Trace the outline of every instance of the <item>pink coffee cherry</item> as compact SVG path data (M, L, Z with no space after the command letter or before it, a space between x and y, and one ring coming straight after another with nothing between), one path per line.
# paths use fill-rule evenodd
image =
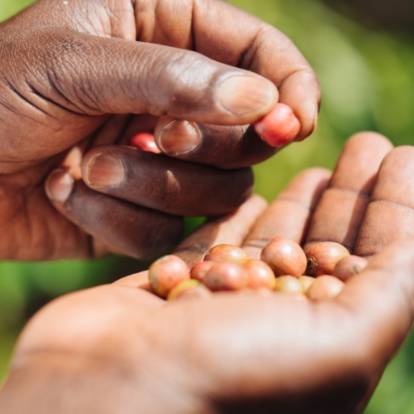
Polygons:
M167 299L168 301L172 301L188 299L202 299L210 297L211 293L203 284L196 280L191 279L186 281L182 282L176 286L170 292Z
M207 273L204 279L204 284L212 291L236 291L244 289L248 287L248 283L249 277L247 272L242 265L235 263L228 263L215 263Z
M262 251L261 256L261 260L268 264L274 272L276 276L289 275L298 277L302 275L306 269L307 261L306 256L299 244L294 241L284 237L276 237L269 242L269 243Z
M213 266L214 262L210 261L206 261L195 264L190 271L191 278L200 282L204 282L204 279L206 274L210 269Z
M244 268L247 270L249 277L248 283L248 287L252 289L258 289L265 288L273 290L275 286L276 280L275 276L271 268L264 262L260 260L249 260L244 264Z
M310 300L317 301L333 299L335 297L341 292L345 285L342 281L337 278L333 276L327 275L323 275L316 278L314 283L310 287L307 293L307 295Z
M312 246L305 251L307 258L307 263L306 274L311 276L328 275L332 275L336 264L342 259L350 255L349 251L339 243L331 242L322 242Z
M289 275L285 275L276 278L275 289L275 291L292 294L297 293L303 294L303 289L302 285L298 279L299 278L295 277Z
M293 141L300 131L301 125L298 119L293 112L293 110L287 105L280 103L278 103L272 111L254 124L255 131L265 142L274 147L280 147L288 144Z
M162 257L153 263L149 268L149 282L152 290L159 296L163 298L166 298L171 290L176 286L182 282L190 279L190 273L187 265L180 257L173 255L168 255L163 257Z
M157 154L161 153L160 149L157 146L155 142L155 138L153 134L143 132L137 134L133 137L131 139L129 143L129 145L137 148L143 151L150 152Z
M302 286L303 290L304 293L306 294L310 287L314 282L316 280L314 277L306 276L300 276L298 280L299 280Z
M228 244L221 244L213 247L207 252L204 258L204 261L210 261L220 263L226 263L228 262L242 264L246 263L249 259L246 253L241 248Z
M338 262L335 267L333 271L333 276L336 276L339 280L345 281L364 270L368 263L368 261L361 257L353 255L345 257Z

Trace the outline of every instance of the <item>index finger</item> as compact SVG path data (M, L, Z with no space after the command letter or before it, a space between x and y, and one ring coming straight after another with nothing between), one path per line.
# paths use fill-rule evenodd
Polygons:
M137 13L138 40L156 42L171 46L191 49L217 61L233 66L253 71L269 79L278 87L280 94L280 101L290 106L299 120L302 127L298 137L303 138L310 134L316 126L320 100L320 90L317 78L307 61L292 42L282 33L270 25L251 15L224 2L216 0L189 0L179 3L175 2L157 1L155 25L151 27L149 21L144 21L146 14ZM179 23L180 30L176 30Z

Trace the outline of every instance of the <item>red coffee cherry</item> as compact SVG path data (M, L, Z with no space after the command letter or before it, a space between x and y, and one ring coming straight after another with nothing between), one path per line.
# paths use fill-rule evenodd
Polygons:
M307 262L305 254L299 244L287 238L281 237L276 237L269 242L269 243L262 251L261 256L261 260L268 264L274 272L276 276L289 275L299 277L305 272Z
M242 265L247 262L248 258L247 254L240 248L232 245L226 244L221 244L213 247L207 252L204 258L204 261L210 261L218 263L228 263L228 262L241 264Z
M349 251L339 243L331 242L322 242L312 246L305 251L307 258L307 263L306 274L311 276L328 275L332 275L334 268L339 261L343 258L350 255Z
M235 291L247 288L249 276L244 267L236 263L215 263L207 273L204 279L204 284L212 291Z
M307 293L308 298L314 301L316 301L332 299L338 295L342 290L345 285L342 281L333 276L323 275L316 278L314 283L310 287Z
M249 260L244 264L244 268L247 270L249 277L248 283L248 287L252 289L258 289L265 288L273 290L275 286L276 280L275 276L271 268L264 262L260 260Z
M302 286L304 294L305 293L306 293L309 289L316 279L314 277L306 276L300 276L298 280L299 280Z
M361 272L367 266L368 262L367 260L361 257L353 255L345 257L338 262L335 267L333 271L333 276L335 276L339 279L343 281L347 280L351 277Z
M302 285L298 279L299 278L288 275L285 275L276 278L275 289L275 291L287 293L291 294L298 293L303 293L303 289Z
M191 278L187 264L182 259L177 256L171 255L162 257L153 263L149 268L149 282L152 290L159 296L163 298L166 298L171 290L176 286L182 282Z
M190 272L191 278L198 281L203 282L206 274L210 269L213 266L214 262L210 261L205 261L203 262L197 263L197 264L193 266Z
M202 299L211 296L210 291L202 284L196 280L187 280L182 282L176 286L170 292L167 299L169 301L181 300L186 299Z
M294 114L292 109L287 105L280 103L278 103L272 111L253 125L256 132L265 142L274 147L284 146L291 142L297 136L300 131L301 125L298 119Z
M161 153L160 149L157 146L155 142L155 136L149 133L143 132L137 134L133 137L131 139L129 143L129 145L137 148L143 151L159 154Z

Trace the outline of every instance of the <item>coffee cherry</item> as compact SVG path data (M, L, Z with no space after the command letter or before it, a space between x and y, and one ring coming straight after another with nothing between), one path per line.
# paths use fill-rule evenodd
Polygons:
M204 284L212 291L235 291L247 288L248 284L249 276L246 270L240 265L236 263L214 263L214 264L204 277Z
M171 290L176 286L182 282L190 279L190 274L186 263L182 259L177 256L169 255L161 258L154 262L149 268L149 282L152 290L159 296L163 298L166 298Z
M218 263L234 263L243 264L247 262L248 258L247 254L240 248L232 245L226 244L221 244L213 247L207 252L204 258L204 261L210 261Z
M195 280L187 280L182 282L176 286L170 292L167 299L169 301L179 300L186 299L200 299L208 297L211 295L210 291L203 285L199 281Z
M302 286L304 294L305 293L306 293L309 289L316 279L314 277L306 276L300 276L298 280L299 280Z
M205 261L203 262L197 263L197 264L193 266L190 272L191 278L197 280L204 283L204 279L206 274L210 269L213 266L214 262L210 261Z
M275 291L287 293L291 294L296 293L303 293L303 289L302 285L298 279L299 278L295 277L289 275L286 275L276 278L275 289Z
M344 283L335 277L327 275L323 275L316 278L314 283L310 287L307 293L308 298L314 301L326 300L331 299L337 296L342 290L344 286Z
M297 136L301 129L301 125L298 119L293 112L293 110L287 105L280 103L278 103L272 111L253 125L256 132L265 142L274 147L284 146L291 142Z
M262 251L261 256L261 260L268 264L275 274L276 276L289 275L299 277L305 272L307 262L305 254L299 244L287 238L281 237L276 237L269 242L269 243Z
M345 257L338 262L335 267L332 274L342 281L348 280L351 277L361 272L367 266L368 262L367 260L361 257L353 255Z
M154 135L153 135L149 133L144 132L136 134L134 137L132 137L129 143L129 145L137 148L143 151L159 154L161 153L160 149L156 146Z
M249 276L248 283L248 287L252 289L256 289L265 288L272 290L274 289L276 280L275 276L271 268L267 264L260 260L248 260L244 265L244 267L247 271Z
M332 242L322 242L312 246L305 251L307 258L307 263L306 274L311 276L328 275L332 275L335 265L343 258L350 255L347 249L338 243Z

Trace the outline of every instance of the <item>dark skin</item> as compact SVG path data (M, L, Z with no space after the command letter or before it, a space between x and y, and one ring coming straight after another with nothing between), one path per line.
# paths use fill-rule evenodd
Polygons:
M269 112L278 101L289 104L302 124L296 140L301 140L310 134L316 125L320 92L315 75L296 47L280 32L254 17L218 0L153 1L145 0L74 0L64 1L42 0L0 26L0 190L2 197L0 208L0 260L23 260L98 257L111 252L127 254L137 258L154 257L176 244L181 237L184 215L217 215L231 212L251 195L253 180L249 167L270 157L278 150L267 145L247 126ZM155 132L157 142L165 155L156 156L121 146L139 131Z
M306 245L322 239L344 243L356 254L373 256L363 272L347 282L343 291L335 299L317 303L299 301L283 294L227 293L217 294L208 299L166 303L148 291L146 272L122 279L114 284L72 294L54 301L35 316L23 332L16 349L9 379L0 395L1 413L134 413L140 412L151 413L357 413L362 411L379 377L409 331L414 317L414 239L403 231L411 222L414 187L409 182L412 176L414 147L393 148L389 141L377 134L363 133L352 138L345 147L334 174L322 169L311 169L300 174L268 208L260 197L253 196L233 215L211 221L188 238L175 252L190 264L200 261L208 247L223 242L241 246L254 258L265 242L276 234L288 236ZM381 235L381 246L365 235ZM380 234L384 220L388 222L388 233Z

